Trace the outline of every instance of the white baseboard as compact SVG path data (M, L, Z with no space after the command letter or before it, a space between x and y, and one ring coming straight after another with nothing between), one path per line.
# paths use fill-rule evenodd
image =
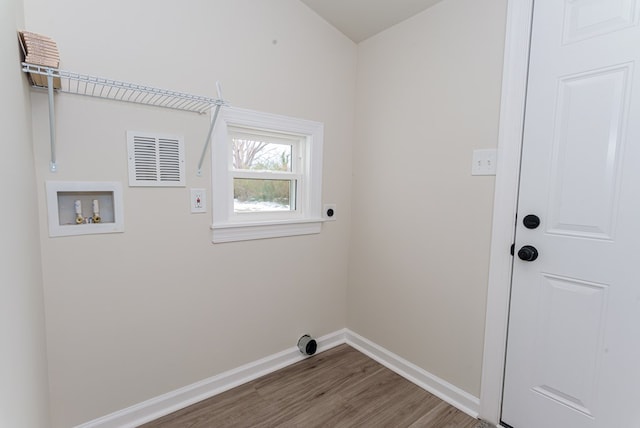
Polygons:
M298 348L295 346L286 350L195 383L99 418L77 426L76 428L132 428L151 421L258 378L300 361L309 358L301 354ZM317 352L319 353L345 343L345 329L315 339L318 345Z
M300 353L296 346L284 351L170 392L124 409L79 425L75 428L132 428L151 421L273 372L307 358ZM415 384L471 416L477 419L479 407L479 399L467 393L349 330L343 329L318 338L318 353L346 343Z
M480 400L476 397L411 363L397 355L381 347L359 335L347 329L346 334L346 343L413 383L474 418L478 418L480 404Z

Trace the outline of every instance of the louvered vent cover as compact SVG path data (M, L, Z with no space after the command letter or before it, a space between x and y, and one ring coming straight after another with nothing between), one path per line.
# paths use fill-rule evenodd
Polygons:
M127 136L129 175L129 186L134 187L146 186L155 187L180 187L185 186L184 171L184 142L183 137L160 135L128 131Z

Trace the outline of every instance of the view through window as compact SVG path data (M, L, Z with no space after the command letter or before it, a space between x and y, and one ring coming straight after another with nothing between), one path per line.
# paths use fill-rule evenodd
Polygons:
M255 131L232 129L230 131L232 162L234 213L241 213L284 211L296 211L300 165L298 153L300 144L300 137L271 133L262 133Z

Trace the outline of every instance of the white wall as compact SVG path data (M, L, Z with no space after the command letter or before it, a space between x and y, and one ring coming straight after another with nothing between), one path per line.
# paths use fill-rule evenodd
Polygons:
M24 22L23 4L21 0L3 0L0 4L0 84L2 88L0 100L0 116L2 121L3 141L0 159L0 197L2 209L0 231L0 427L48 427L48 383L47 379L42 278L38 230L38 213L30 122L31 118L27 82L20 70L20 57L17 39L17 30L23 28Z
M33 123L46 309L53 427L65 427L81 423L294 346L303 333L320 336L346 326L346 296L351 187L351 158L354 129L356 46L297 0L250 1L200 0L187 2L114 0L107 5L91 0L25 0L25 15L29 30L52 36L59 44L64 69L215 97L215 81L220 79L225 97L235 106L320 121L325 123L323 202L337 204L339 220L325 225L320 235L212 245L210 232L211 216L189 214L188 187L210 187L210 161L208 157L202 179L194 175L208 126L208 117L61 94L56 97L59 173L48 172L49 143L46 98L42 93L32 93ZM120 234L48 238L43 184L47 180L119 181L124 184L125 233ZM185 135L187 158L187 188L127 188L125 132L129 129Z
M479 397L494 177L474 177L470 175L472 149L496 147L506 1L445 0L422 13L360 44L357 83L357 138L354 146L352 228L348 298L348 327L358 333L471 394Z

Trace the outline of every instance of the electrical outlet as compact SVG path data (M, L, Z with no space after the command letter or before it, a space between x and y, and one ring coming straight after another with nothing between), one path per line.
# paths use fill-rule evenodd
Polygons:
M471 175L496 175L497 152L496 149L482 149L473 151L472 168Z
M190 191L190 205L191 213L206 213L206 189L198 188L191 188Z
M323 211L322 215L325 221L335 221L336 219L336 205L334 204L325 204L323 207Z

